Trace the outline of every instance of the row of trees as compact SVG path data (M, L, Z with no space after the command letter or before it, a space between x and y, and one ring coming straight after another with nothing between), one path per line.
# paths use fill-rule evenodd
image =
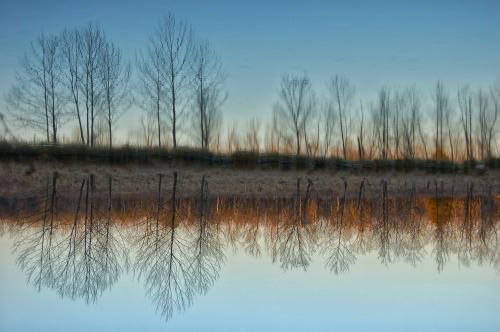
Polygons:
M59 35L41 36L32 44L7 98L9 115L18 125L30 127L43 134L47 142L56 143L61 141L60 128L71 125L77 128L74 141L93 147L97 144L108 144L111 148L113 141L113 130L118 119L133 105L142 111L140 124L135 131L135 142L146 146L177 149L180 133L191 133L189 138L192 144L202 149L223 152L242 150L304 154L310 157L338 156L347 159L396 158L483 159L499 154L500 146L496 135L500 103L500 84L485 90L474 90L468 87L459 88L454 95L439 81L427 98L414 87L403 89L380 88L377 100L365 102L357 98L355 86L346 78L336 75L327 82L327 97L320 97L315 93L312 83L306 74L283 75L271 119L264 127L258 118L250 119L243 131L238 130L236 123L227 127L227 134L222 129L221 107L225 101L224 76L221 63L207 41L199 41L188 23L168 14L159 22L145 49L136 55L134 75L131 64L125 60L119 47L111 42L99 26L91 24L84 28L63 30Z
M32 128L44 134L47 142L58 143L60 128L67 122L74 119L78 124L79 142L93 147L96 142L96 119L100 115L107 125L110 146L112 142L112 127L118 117L127 109L129 101L127 97L130 77L130 65L125 62L121 51L115 44L108 40L102 30L97 25L90 25L84 29L66 29L59 35L41 35L31 46L30 51L24 56L22 70L16 75L16 80L7 97L10 114L18 124Z
M187 122L195 123L196 137L202 148L207 148L213 139L215 129L221 124L220 107L225 100L225 95L222 91L224 79L220 62L208 42L196 40L191 27L186 22L178 20L170 13L162 19L150 39L147 49L139 53L136 60L136 75L132 81L132 65L124 59L121 49L109 39L99 25L91 24L84 28L66 29L58 35L42 35L32 45L22 61L22 70L18 72L15 83L7 95L8 113L18 125L31 128L44 135L46 141L55 144L60 142L60 130L63 125L77 123L77 142L90 146L105 142L111 147L113 142L113 130L117 120L133 105L143 110L147 119L155 119L155 125L150 134L157 136L158 147L164 145L166 132L170 132L174 149L178 144L179 126Z
M365 159L377 158L387 159L414 158L452 159L484 159L498 154L499 147L496 134L498 118L500 114L500 85L496 85L485 91L481 89L474 91L468 87L458 88L455 104L451 95L439 80L431 96L431 103L425 107L422 96L415 87L397 90L392 90L386 87L381 88L376 101L368 105L368 113L361 100L356 104L355 89L347 78L336 75L327 84L328 96L322 100L316 96L307 75L285 75L282 79L277 102L274 109L273 123L268 127L266 135L266 149L272 151L289 151L293 149L297 155L304 153L308 156L339 156L345 159ZM249 127L250 134L255 131L251 123ZM251 149L255 144L247 144Z

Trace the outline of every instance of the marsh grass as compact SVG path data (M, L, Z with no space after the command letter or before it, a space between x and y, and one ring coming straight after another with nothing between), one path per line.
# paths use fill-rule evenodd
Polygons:
M380 159L359 161L344 160L336 157L326 158L317 157L311 158L289 154L267 153L259 153L247 151L237 151L231 154L215 154L205 150L183 147L174 150L132 146L124 146L109 148L100 146L92 148L84 145L74 144L55 145L0 142L0 160L28 162L36 161L47 162L51 161L64 162L82 162L120 164L148 164L158 162L174 163L178 165L225 166L241 169L256 169L305 170L342 170L383 172L388 171L408 172L420 170L432 173L483 172L487 169L500 169L500 158L490 158L482 162L474 160L459 162L453 162L449 160L400 159L392 160L384 160Z

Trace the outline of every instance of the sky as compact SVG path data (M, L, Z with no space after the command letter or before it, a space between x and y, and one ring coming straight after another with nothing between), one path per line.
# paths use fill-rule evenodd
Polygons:
M500 79L500 1L316 1L145 1L95 1L47 0L43 1L1 0L0 8L0 110L5 108L5 96L14 79L24 53L40 33L57 33L66 27L82 26L92 22L98 22L110 38L120 46L128 59L133 62L137 52L145 47L150 36L161 17L169 11L191 23L198 38L208 39L224 66L228 98L223 108L223 116L228 123L236 119L242 122L253 117L268 119L275 102L281 76L288 73L308 73L319 96L326 93L326 82L336 74L345 75L355 85L358 99L373 100L381 86L402 87L416 85L424 96L428 96L439 78L450 91L455 91L459 85L468 84L474 87L486 87ZM132 109L122 120L122 130L135 125L139 116L137 110Z

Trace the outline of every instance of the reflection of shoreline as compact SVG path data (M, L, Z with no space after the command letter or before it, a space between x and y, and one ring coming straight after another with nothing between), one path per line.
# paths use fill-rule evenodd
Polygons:
M1 228L14 236L17 264L26 275L29 283L40 289L44 287L56 290L62 296L94 303L103 292L111 288L123 272L131 268L144 285L148 295L158 311L168 320L174 313L189 307L197 295L205 294L217 280L228 248L242 250L254 256L268 256L283 269L307 269L313 258L322 257L326 268L336 274L347 273L359 256L371 252L377 252L380 263L388 265L402 260L415 267L426 255L431 255L439 272L444 269L451 255L456 256L462 265L489 264L500 269L498 230L500 210L491 191L480 192L472 185L467 186L467 196L459 198L445 195L438 184L431 186L434 195L422 197L417 194L414 186L401 187L397 195L391 195L386 182L379 183L377 194L368 194L361 185L355 195L348 195L348 182L339 193L327 198L315 192L314 183L297 180L294 192L287 198L262 199L257 198L220 197L212 195L210 182L204 177L199 179L199 190L196 196L180 196L182 179L175 174L156 176L156 189L147 196L115 193L111 176L99 181L92 176L80 178L78 190L72 193L59 184L59 176L54 174L44 180L45 190L29 198L0 198Z

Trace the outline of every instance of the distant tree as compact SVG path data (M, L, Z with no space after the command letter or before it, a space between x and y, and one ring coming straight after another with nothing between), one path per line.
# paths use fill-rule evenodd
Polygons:
M215 132L219 129L221 122L221 112L220 108L226 99L226 95L223 90L224 76L222 70L222 66L218 58L207 42L201 42L196 46L192 66L193 79L192 82L192 90L194 95L193 116L195 127L198 127L197 139L199 140L202 149L209 149L213 139L217 136Z
M437 82L433 98L435 105L435 159L441 159L445 157L444 146L443 130L443 126L446 114L449 110L449 98L447 94L441 81Z
M64 101L62 96L60 87L61 83L61 66L59 52L59 38L56 36L46 36L42 33L35 43L31 43L31 48L29 53L25 54L22 66L22 71L17 73L16 81L10 90L7 96L7 103L9 107L9 113L18 124L22 126L26 126L44 133L47 141L54 144L58 142L58 130L63 120L63 105Z
M493 104L492 107L491 114L487 137L487 151L488 157L492 157L494 155L493 150L493 145L495 141L496 137L496 133L498 132L498 118L500 115L500 83L497 83L496 85L490 88L491 99Z
M167 94L168 111L172 134L173 149L177 148L177 141L178 125L188 100L188 91L190 75L190 70L189 65L194 53L194 49L192 31L191 27L184 21L177 20L174 14L170 13L163 18L158 27L157 33L155 37L161 48L161 58L163 62L163 69L162 73L165 87Z
M372 110L373 122L374 137L376 140L377 144L380 155L381 158L385 160L389 157L389 130L390 108L390 90L387 88L382 88L379 93L378 101L378 105Z
M280 119L285 131L291 131L295 141L295 146L297 155L301 155L301 142L303 138L305 125L310 118L314 110L315 104L315 99L310 80L306 75L286 75L282 77L281 86L279 93L279 100L274 109L278 112Z
M260 148L259 132L260 130L260 120L255 118L253 118L248 121L247 128L245 138L245 148L250 151L258 153Z
M74 111L78 122L80 139L83 144L86 144L86 138L84 131L82 116L80 90L83 79L83 75L84 71L82 67L83 62L82 45L82 34L80 30L76 29L65 29L62 34L61 41L61 47L63 62L63 76L66 89L69 93L68 99L71 100L74 105Z
M130 104L129 91L128 85L131 73L130 64L124 62L120 49L114 44L110 42L105 42L102 48L102 57L100 65L100 80L102 85L104 109L104 116L107 126L109 147L112 148L112 127L115 122L126 110Z
M402 117L401 115L402 135L403 154L404 158L415 159L417 151L418 127L421 121L420 104L420 99L419 95L413 86L405 91L403 97L405 98L405 102Z
M105 43L105 37L103 32L99 26L94 24L89 24L81 33L81 46L80 50L82 57L83 78L81 82L81 89L85 99L86 119L86 141L88 145L95 146L95 122L99 108L102 104L103 93L99 81L99 71L101 67L102 55L102 49Z
M366 130L365 126L364 111L363 104L360 100L359 117L359 122L357 140L358 152L358 156L359 160L364 160L365 158L365 144L364 146Z
M349 134L347 129L351 103L355 90L347 78L336 75L333 79L331 79L329 87L331 95L333 99L333 104L336 109L336 113L338 114L339 122L338 120L341 136L342 150L344 159L347 159L347 143Z
M138 106L147 112L146 118L150 119L152 113L156 121L158 148L161 148L162 144L162 125L161 114L163 113L166 96L163 77L162 73L163 67L162 51L160 43L154 38L152 38L144 55L142 51L137 58L136 63L139 81L138 96Z
M459 89L458 90L458 103L460 111L460 121L462 125L463 132L466 149L466 159L470 160L474 159L473 145L472 140L472 115L473 111L472 106L472 98L469 87L464 87Z
M479 151L480 155L483 160L487 157L492 157L492 141L494 137L496 124L499 114L498 95L493 88L491 89L489 94L480 89L477 93L478 125L479 128L478 133L478 137Z
M325 157L329 154L332 144L333 137L335 125L335 110L332 104L330 102L324 104L320 115L319 120L323 126L323 137L322 141L323 145L321 156Z

